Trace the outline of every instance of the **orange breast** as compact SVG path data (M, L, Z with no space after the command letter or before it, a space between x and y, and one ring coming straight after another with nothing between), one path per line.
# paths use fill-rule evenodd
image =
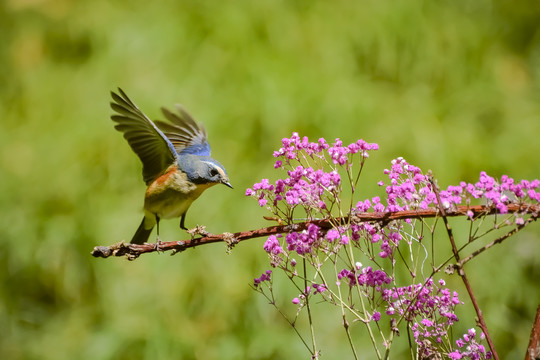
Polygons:
M177 166L175 165L174 165L170 167L166 173L157 178L154 182L155 184L160 185L161 185L167 181L177 170Z

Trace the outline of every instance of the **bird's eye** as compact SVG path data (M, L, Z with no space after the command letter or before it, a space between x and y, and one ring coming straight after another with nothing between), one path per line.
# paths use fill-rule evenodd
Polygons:
M212 176L213 177L218 175L218 173L217 169L213 168L210 170L210 176Z

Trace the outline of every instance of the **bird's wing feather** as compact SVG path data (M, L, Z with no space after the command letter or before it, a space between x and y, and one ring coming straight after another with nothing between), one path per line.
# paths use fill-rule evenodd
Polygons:
M207 140L206 130L202 124L198 124L184 108L180 105L176 105L178 114L172 112L165 108L161 108L164 115L170 122L160 121L156 121L156 125L162 130L165 135L172 143L178 154L192 154L202 156L210 156L211 150Z
M111 119L116 122L115 128L123 133L125 138L134 152L138 155L143 164L143 175L144 181L148 184L154 180L159 176L171 165L176 161L177 155L173 145L162 131L133 103L123 91L119 88L119 95L111 91L112 100L111 107L117 114L111 116Z

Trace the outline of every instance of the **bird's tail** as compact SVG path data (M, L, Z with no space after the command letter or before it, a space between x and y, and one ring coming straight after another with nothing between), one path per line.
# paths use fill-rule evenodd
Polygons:
M148 229L145 228L145 217L143 217L142 221L136 232L132 238L131 241L132 244L141 244L146 243L153 229L153 226Z

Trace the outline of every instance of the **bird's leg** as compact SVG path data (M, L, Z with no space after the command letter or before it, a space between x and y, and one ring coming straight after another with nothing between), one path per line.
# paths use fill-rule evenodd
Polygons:
M189 230L185 227L184 223L186 215L186 213L182 214L182 215L180 223L180 228L184 230Z
M161 243L161 241L159 237L159 227L160 219L158 215L155 215L156 218L157 234L156 242L155 247L158 252L159 250L159 246Z
M191 240L193 240L195 236L196 231L198 227L194 229L187 229L184 224L187 211L182 215L180 223L180 228L187 231L190 236L191 236Z

